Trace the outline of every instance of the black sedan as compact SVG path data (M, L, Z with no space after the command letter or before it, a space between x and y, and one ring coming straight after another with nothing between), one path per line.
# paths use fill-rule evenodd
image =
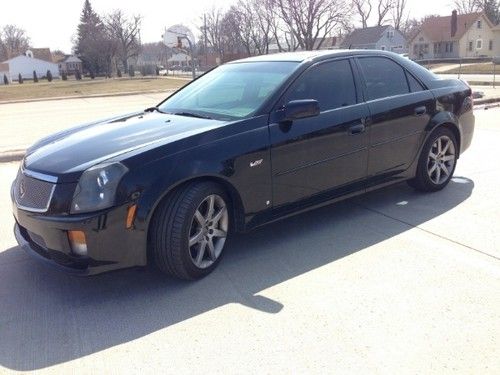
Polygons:
M15 220L15 235L21 247L41 260L79 274L91 274L154 262L162 272L184 279L197 279L211 272L220 260L229 234L248 230L283 217L405 180L418 190L430 192L443 189L452 177L458 158L470 145L474 127L473 103L470 86L459 80L443 80L413 62L388 52L349 50L276 54L250 58L222 65L190 83L157 106L138 112L80 126L47 137L28 149L11 192Z

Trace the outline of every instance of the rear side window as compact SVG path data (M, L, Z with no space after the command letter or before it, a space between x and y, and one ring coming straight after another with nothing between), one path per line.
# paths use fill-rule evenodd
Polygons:
M350 64L348 60L338 60L320 64L312 67L299 77L289 90L285 97L286 102L293 100L308 99L314 99L318 101L320 106L321 111L330 110L350 105L356 104L356 91L352 72Z
M364 58L359 58L359 61L366 85L368 100L370 100L402 94L406 94L410 92L406 78L404 69L399 65L389 59L381 57L368 57Z
M423 91L424 89L424 88L410 73L406 72L407 77L409 86L410 86L410 91L413 92Z

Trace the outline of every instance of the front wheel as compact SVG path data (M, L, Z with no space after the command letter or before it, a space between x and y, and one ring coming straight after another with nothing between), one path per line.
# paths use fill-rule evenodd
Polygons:
M190 184L176 191L161 203L154 215L152 222L150 241L156 264L162 272L183 279L189 280L198 279L210 273L217 265L221 257L229 230L229 200L224 190L217 184L210 182L202 182Z
M415 178L409 181L409 184L416 189L425 192L431 192L443 189L449 182L454 172L456 166L458 145L454 133L450 130L446 128L439 128L433 132L423 147L418 164Z

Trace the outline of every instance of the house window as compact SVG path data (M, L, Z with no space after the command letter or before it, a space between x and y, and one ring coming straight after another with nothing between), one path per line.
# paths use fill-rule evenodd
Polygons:
M480 29L482 28L481 20L478 20L477 23L477 28Z
M473 50L473 42L471 41L469 42L469 46L468 50L471 51Z
M383 51L386 50L386 46L384 45L382 45L381 47L381 51L382 49Z
M489 40L489 46L488 47L490 51L493 50L493 40Z
M449 52L453 52L453 42L450 42L449 45Z
M419 46L418 44L414 44L413 49L414 56L415 55L417 55L418 51L418 46Z
M394 31L390 30L391 31L387 31L387 38L393 38L394 36Z
M476 49L478 50L482 49L482 41L481 39L477 39L476 42Z
M434 54L437 54L438 52L438 43L434 43L433 48L434 46Z
M445 44L445 52L448 53L449 51L449 44L447 41Z

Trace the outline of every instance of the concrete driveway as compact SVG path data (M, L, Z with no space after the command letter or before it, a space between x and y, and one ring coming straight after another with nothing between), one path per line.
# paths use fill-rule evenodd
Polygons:
M498 110L477 111L477 127L472 147L460 159L454 178L445 190L434 194L420 194L401 184L291 218L231 239L225 257L216 271L205 279L192 283L174 281L148 269L133 269L87 278L77 278L37 263L17 248L12 233L13 220L10 211L9 187L18 166L14 163L0 164L0 281L0 372L40 370L52 373L119 373L123 372L206 373L467 373L498 374L500 370L500 203L497 192L500 183Z

